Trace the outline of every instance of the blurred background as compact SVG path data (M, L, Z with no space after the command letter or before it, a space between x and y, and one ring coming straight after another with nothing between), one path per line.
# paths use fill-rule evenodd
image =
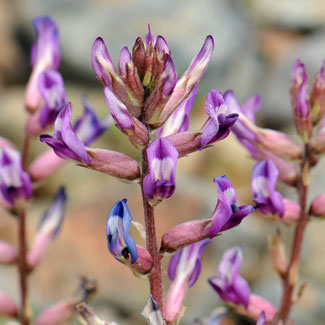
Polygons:
M91 68L90 53L93 41L99 36L104 38L114 63L118 63L119 51L124 46L132 47L137 36L145 37L148 23L154 33L163 35L169 44L179 77L201 47L207 34L213 35L215 42L214 54L208 69L200 83L199 94L191 115L191 129L199 128L205 120L204 102L207 92L213 88L223 91L232 88L242 104L253 94L262 95L262 108L258 115L260 125L293 133L289 93L290 73L295 59L299 58L305 63L311 84L325 57L325 1L321 0L207 0L203 1L97 0L0 0L0 134L20 146L24 135L23 127L27 115L24 110L24 88L30 73L29 52L35 36L31 20L38 15L50 15L59 25L62 61L60 71L64 78L68 97L73 106L73 114L76 118L82 109L81 96L86 93L101 118L108 114L101 87ZM106 218L111 207L117 201L126 197L135 220L143 223L143 213L140 198L140 188L135 184L125 184L113 178L76 166L71 162L47 182L37 185L35 202L29 207L28 222L30 243L35 233L39 217L48 206L52 196L61 183L67 187L69 201L63 226L60 234L50 248L45 258L30 278L30 297L36 314L48 306L73 294L82 275L97 279L98 291L90 304L103 319L121 324L146 324L140 315L148 295L147 279L136 279L127 268L113 259L108 251L105 233ZM183 221L210 216L217 201L217 191L213 182L215 176L226 174L237 190L239 204L251 204L250 185L251 169L254 163L232 135L212 147L180 160L177 169L177 189L175 195L157 207L157 229L160 236L171 227ZM280 228L286 240L291 239L292 230L256 213L249 217L238 227L213 240L204 253L202 273L198 282L188 293L185 303L187 309L181 324L192 324L195 320L204 318L223 303L209 286L206 279L216 274L219 261L225 249L238 245L242 246L244 258L241 273L249 282L253 293L261 295L278 306L281 295L280 282L272 267L267 251L267 238ZM325 224L317 219L308 226L302 259L300 283L308 281L307 289L293 312L296 324L324 324L325 310L325 248L324 236ZM137 153L113 125L93 146L118 150L138 159ZM12 268L0 266L0 289L18 301L17 275ZM0 209L0 239L16 243L16 220ZM312 174L313 187L310 198L324 191L325 169L322 162ZM31 160L47 148L36 139L32 145ZM227 324L250 324L247 320L239 319L230 315ZM295 192L286 186L280 187L281 192L287 197L295 198ZM133 228L132 233L138 242L145 243ZM170 282L165 276L164 287L166 292Z

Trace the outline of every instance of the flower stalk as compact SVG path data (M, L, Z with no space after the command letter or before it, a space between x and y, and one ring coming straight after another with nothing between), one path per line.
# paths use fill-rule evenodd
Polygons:
M143 185L141 185L142 191L142 195L144 211L145 226L146 232L146 238L147 248L152 257L153 263L152 271L149 276L150 288L150 292L153 298L159 305L160 310L163 311L162 286L161 261L162 255L159 254L156 235L155 219L154 212L154 207L150 205L148 200L144 193L143 189ZM146 150L142 150L142 171L143 175L147 174L149 171L147 154Z
M297 280L302 247L305 230L309 220L309 215L307 211L307 197L309 186L309 170L311 149L309 143L304 144L304 155L301 167L301 171L297 189L299 198L299 204L301 208L299 221L295 228L290 260L286 271L282 278L283 292L280 310L280 319L286 322L288 319L294 300L293 295Z
M27 249L26 242L26 218L25 210L22 210L19 215L18 235L19 245L19 261L18 265L20 285L20 300L21 298L19 318L22 325L29 325L28 306L28 285L27 280L28 272L28 268L26 260Z

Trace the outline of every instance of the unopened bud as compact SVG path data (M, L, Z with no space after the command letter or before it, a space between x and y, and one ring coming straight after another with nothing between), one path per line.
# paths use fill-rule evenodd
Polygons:
M108 150L100 149L93 149L87 148L87 152L90 157L90 162L88 166L89 168L123 179L134 180L140 177L140 172L139 167L137 161L126 155L118 152Z
M3 241L0 241L0 263L5 264L12 264L16 262L18 258L17 252L15 248L11 245L10 244Z
M186 132L182 132L176 133L167 137L174 145L179 153L179 157L183 157L191 153L201 149L201 135L202 133L198 131L184 131Z
M35 321L35 325L56 325L64 323L68 325L67 321L69 321L72 317L75 310L75 306L77 302L73 299L68 299L70 300L63 301L56 304L50 307L44 311L39 315Z
M267 322L272 322L273 319L277 313L277 311L275 307L267 300L263 298L256 295L250 295L249 300L249 304L247 309L245 309L241 307L239 311L242 314L252 319L257 320L262 311L264 311Z
M324 193L320 195L319 195L313 199L310 209L310 214L314 215L315 216L325 216L325 193Z
M315 126L319 123L323 116L325 111L325 61L324 61L320 70L315 79L315 81L311 92L310 101L312 112L312 121Z
M282 222L290 224L294 224L294 223L298 222L299 219L301 214L301 209L300 205L293 201L288 199L284 199L284 215L281 220Z
M210 219L199 219L201 220L196 220L183 223L176 226L172 228L163 235L161 245L160 252L173 252L178 250L184 247L207 238L209 238L210 231L205 228L213 221Z
M128 264L131 270L135 272L135 274L143 274L143 275L147 274L151 271L153 264L152 258L150 254L146 249L139 245L136 245L137 247L138 256L136 262L132 264Z
M273 265L278 273L280 274L280 276L284 275L287 269L287 261L286 259L284 246L281 237L280 233L276 233L276 234L272 236L269 240L269 251Z
M290 137L282 132L266 129L259 128L257 132L258 136L257 141L263 148L269 150L273 153L282 157L289 159L297 159L301 158L302 154L302 150L300 146Z
M16 318L18 315L18 310L17 306L13 300L4 294L5 293L0 292L0 315L3 315L8 317L12 317Z
M67 163L67 160L61 158L56 155L53 151L54 150L50 150L45 152L35 159L32 163L29 169L29 173L33 181L39 181L44 179L50 176L56 172Z

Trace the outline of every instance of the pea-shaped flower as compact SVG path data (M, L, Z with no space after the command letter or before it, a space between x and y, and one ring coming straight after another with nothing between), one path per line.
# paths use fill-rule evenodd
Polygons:
M255 164L253 170L251 187L252 191L253 198L256 204L256 208L263 214L279 214L281 218L284 214L284 203L282 195L279 192L275 191L275 188L279 173L277 168L271 160L264 160Z
M159 138L154 141L151 144L147 149L147 154L150 173L144 177L143 184L143 190L148 199L154 204L156 204L163 199L168 198L174 193L176 185L176 167L178 156L178 152L171 141L165 138Z
M108 247L110 252L114 258L123 263L127 264L131 264L135 263L138 257L138 253L136 245L133 239L129 234L129 230L132 220L132 216L126 203L126 198L114 204L109 214L106 227L106 232L108 243Z

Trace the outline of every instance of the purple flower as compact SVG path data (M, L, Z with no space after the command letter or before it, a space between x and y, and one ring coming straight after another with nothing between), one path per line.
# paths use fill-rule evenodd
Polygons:
M52 240L54 239L60 230L63 219L67 198L64 187L61 187L55 195L52 203L48 210L44 213L40 220L37 234L34 241L32 248L28 251L27 258L28 263L30 267L34 268L38 264L45 253Z
M178 157L178 153L172 142L165 138L159 138L154 140L147 149L147 154L150 173L145 176L143 180L143 190L148 199L152 201L152 203L157 203L162 200L170 197L174 193L176 185L176 166Z
M84 109L83 115L75 122L73 128L75 132L78 137L83 143L86 146L90 145L93 141L103 134L108 128L111 123L109 116L100 121L86 95L82 96L82 101Z
M42 97L44 101L44 105L40 112L40 123L42 128L44 128L48 125L54 123L55 120L59 112L64 106L66 102L66 94L62 77L60 73L55 70L48 69L41 73L39 77L38 84L39 90Z
M109 214L106 227L106 232L108 243L108 247L110 252L115 259L125 264L135 263L138 257L138 253L136 245L133 239L129 234L129 230L132 220L132 216L126 203L126 198L114 204Z
M253 205L244 205L238 207L236 203L237 199L235 190L231 183L228 179L226 175L215 177L214 181L216 184L218 191L218 200L217 205L211 217L213 220L209 229L210 237L216 236L219 232L227 230L232 228L240 224L243 219L248 215L254 211Z
M9 147L0 147L0 191L4 199L10 206L14 206L16 201L21 200L28 200L31 198L33 190L32 187L32 183L28 174L22 169L20 153L13 148Z
M237 121L238 114L236 113L229 114L222 95L218 90L212 90L208 93L205 105L205 110L209 117L203 126L201 142L201 146L202 148L209 144L223 139L228 136L230 132L230 127Z
M198 90L198 85L192 91L188 97L179 105L173 113L167 120L162 127L156 134L156 135L160 137L164 137L181 132L189 131L189 116L194 102L197 96Z
M204 248L210 241L210 239L205 239L182 249L171 257L168 270L168 275L171 281L173 282L168 294L164 308L165 310L164 315L168 323L176 323L181 315L182 305L187 289L193 286L197 280L200 274L202 265L202 256Z
M70 159L78 161L81 163L90 164L90 159L85 146L87 146L105 131L108 127L110 123L108 119L104 119L101 123L92 108L87 98L83 96L84 113L75 123L73 128L71 124L72 115L70 102L66 104L57 117L54 126L54 136L46 135L41 135L40 140L48 144L60 158L66 159Z
M255 143L257 139L257 135L252 126L256 125L255 124L255 116L256 112L260 109L261 103L261 99L259 95L254 95L247 100L243 106L240 105L237 99L232 91L230 89L224 93L224 100L229 112L234 114L235 113L239 114L238 120L236 122L231 128L240 142L243 139L249 140Z
M178 282L186 282L189 288L193 286L197 280L200 274L202 265L201 261L204 248L210 241L210 239L207 239L185 247L172 256L170 260L168 271L168 275L171 281Z
M85 145L80 141L72 127L71 122L72 115L71 108L71 104L69 101L64 108L60 112L55 122L54 129L54 136L46 135L40 135L40 141L45 143L49 145L60 158L66 159L70 159L78 161L81 163L89 164L90 159L86 151Z
M105 87L104 90L105 99L118 128L128 137L130 142L137 148L141 150L147 146L149 141L149 134L147 129L145 125L141 123L138 119L134 118L129 112L127 108L115 95L108 87Z
M34 27L37 33L37 41L33 45L31 51L31 64L33 71L28 82L25 97L25 104L30 112L35 112L40 107L41 97L38 87L38 80L41 73L48 69L57 69L60 63L59 40L59 36L57 27L53 20L46 16L40 16L33 20Z
M229 249L223 254L218 270L218 275L215 277L211 277L208 281L215 290L219 295L222 300L233 303L237 305L243 305L246 309L249 304L250 290L249 286L246 280L238 274L240 267L242 263L242 253L240 247L234 247L236 248Z
M281 218L284 214L284 203L282 195L279 192L275 191L275 188L279 173L277 168L271 160L264 160L255 164L254 168L253 166L252 181L251 186L253 198L256 204L256 207L261 213L266 214L270 213L273 214L279 214Z

